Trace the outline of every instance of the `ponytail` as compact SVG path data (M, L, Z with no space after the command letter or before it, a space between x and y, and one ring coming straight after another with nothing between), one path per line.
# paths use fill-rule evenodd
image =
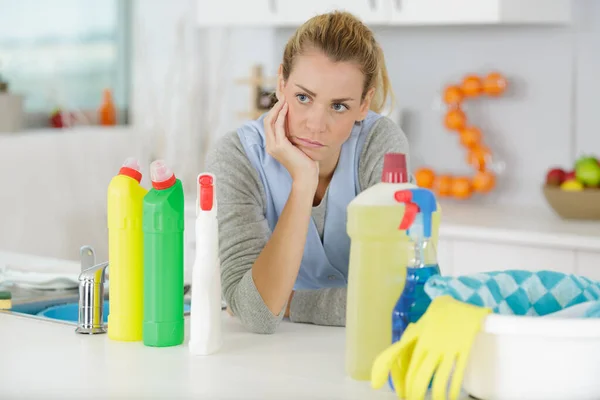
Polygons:
M395 98L389 77L385 61L385 57L383 51L379 45L375 43L377 62L379 70L374 80L374 84L375 92L371 102L370 109L375 112L381 113L386 106L386 101L390 96L392 108L395 103Z

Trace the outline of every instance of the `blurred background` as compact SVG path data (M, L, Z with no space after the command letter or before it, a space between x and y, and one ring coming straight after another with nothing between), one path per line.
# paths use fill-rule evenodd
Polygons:
M100 260L107 257L105 198L108 183L128 156L139 158L147 186L150 161L164 157L184 183L190 201L195 200L194 179L203 167L206 153L221 136L264 111L264 93L269 93L286 42L296 27L315 13L341 7L354 13L372 28L383 48L397 102L386 110L410 138L412 170L428 165L438 173L471 174L465 153L456 133L445 127L444 89L470 75L484 76L496 70L508 81L507 91L499 98L482 97L468 101L464 108L470 123L478 125L492 153L498 182L492 193L461 201L465 204L526 210L549 209L541 189L549 169L556 165L568 170L581 155L598 152L600 119L597 96L600 91L600 2L596 0L362 0L293 2L289 0L52 0L0 0L0 90L0 245L0 250L77 260L80 245L94 245Z

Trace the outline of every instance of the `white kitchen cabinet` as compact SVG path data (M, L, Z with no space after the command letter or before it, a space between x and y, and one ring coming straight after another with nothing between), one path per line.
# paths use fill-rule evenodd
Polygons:
M571 0L389 0L391 4L390 25L433 25L487 24L518 23L568 23L571 19Z
M349 11L371 26L464 25L483 24L565 24L571 21L571 4L573 0L306 0L302 1L284 0L198 0L198 23L200 27L219 26L297 27L313 16L336 9Z
M307 20L316 15L336 10L342 10L347 11L355 15L368 24L382 24L388 21L391 3L387 0L305 0L301 1L281 0L277 0L277 24L281 26L299 26Z
M264 27L273 26L277 23L276 4L276 0L198 0L197 7L197 23L200 27L223 26L231 26Z
M585 276L591 279L600 281L600 252L584 251L577 251L576 258L576 274Z
M531 245L511 245L478 241L452 240L452 275L456 276L473 274L483 272L496 271L514 269L538 271L543 270L549 270L566 273L574 273L576 264L575 259L575 251L571 250L556 249L551 247L539 247Z

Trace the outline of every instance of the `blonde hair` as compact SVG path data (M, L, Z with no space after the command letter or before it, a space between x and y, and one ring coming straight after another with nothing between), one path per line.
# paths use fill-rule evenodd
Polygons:
M371 102L370 109L379 113L384 107L389 95L394 102L394 98L385 62L384 55L371 30L352 14L344 11L334 11L329 13L316 16L310 19L300 26L287 43L284 51L282 65L282 72L284 80L288 79L294 64L294 59L305 51L311 49L321 50L332 62L353 62L359 65L365 77L361 101L365 99L366 94L372 88L376 88Z

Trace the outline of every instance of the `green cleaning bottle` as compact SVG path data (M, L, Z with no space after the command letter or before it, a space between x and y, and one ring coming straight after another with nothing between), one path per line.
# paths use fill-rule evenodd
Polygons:
M184 207L184 196L182 184L161 159L151 163L151 178L153 187L144 198L143 205L144 259L144 297L143 342L145 346L162 347L181 345L184 340Z

